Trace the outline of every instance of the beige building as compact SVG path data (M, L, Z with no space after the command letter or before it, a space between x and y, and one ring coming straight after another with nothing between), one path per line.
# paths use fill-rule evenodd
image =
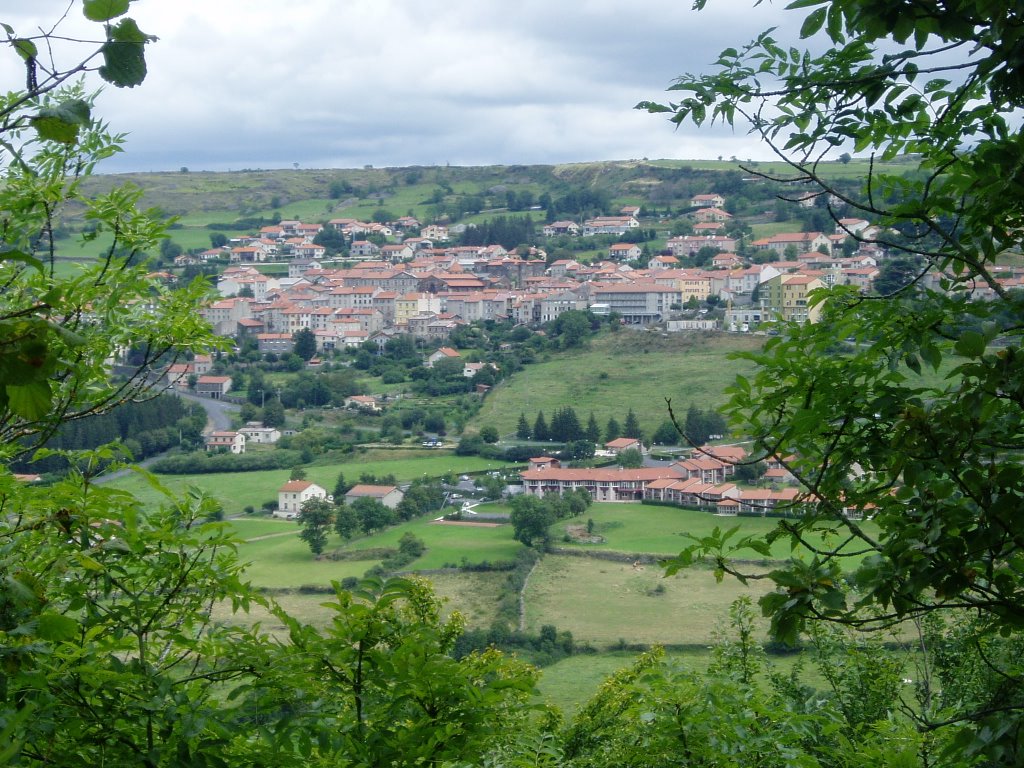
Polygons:
M301 507L307 501L314 498L332 501L333 499L324 488L312 482L303 480L294 480L286 483L278 489L278 508L273 513L275 517L282 517L288 519L293 519L301 513Z

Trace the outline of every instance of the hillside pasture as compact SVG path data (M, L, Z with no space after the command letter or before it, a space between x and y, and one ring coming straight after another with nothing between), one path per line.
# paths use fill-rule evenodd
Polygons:
M407 482L420 477L437 478L450 473L472 473L505 467L504 462L469 456L456 456L449 454L411 452L412 458L380 459L367 460L360 454L354 455L351 462L305 466L307 479L324 487L329 493L333 492L339 473L343 473L348 481L356 482L361 474L368 473L378 476L393 474L398 482ZM201 489L220 502L227 517L242 515L247 505L259 510L264 502L276 501L278 488L289 480L290 469L256 472L220 473L158 476L158 481L179 494L189 487ZM163 502L163 497L144 479L134 475L114 480L113 486L130 492L145 505L155 505Z
M542 625L551 624L572 632L575 640L606 648L619 643L705 646L713 640L719 627L727 621L729 605L743 594L755 601L770 589L770 585L758 580L747 587L730 578L718 583L711 569L693 568L666 579L658 566L566 556L550 555L540 561L530 578L525 592L526 628L537 633ZM759 620L758 627L763 637L768 622Z
M778 518L753 516L719 516L707 511L647 504L598 503L593 505L582 517L556 523L551 530L552 538L557 546L583 551L590 550L632 553L645 553L663 556L673 556L692 542L687 536L702 538L711 535L715 528L725 531L738 527L736 538L753 535L762 538L779 524ZM604 542L584 544L563 540L569 527L584 525L587 519L594 520L594 533L602 537ZM830 548L840 544L832 536L826 540L821 534L808 533L804 536L808 542L820 548ZM790 557L792 553L787 539L781 539L772 544L772 558L780 560ZM761 556L752 550L739 549L734 555L738 559L762 560ZM864 521L859 524L866 532L873 534L878 530L872 522ZM851 567L859 563L860 557L851 557L847 564Z
M548 420L558 408L572 406L584 425L592 410L602 430L613 415L621 425L629 409L634 410L646 435L651 435L668 415L666 398L670 398L677 413L684 417L690 403L704 409L720 407L727 399L726 390L739 374L749 374L754 368L750 362L730 358L730 353L760 349L762 337L714 333L679 333L663 336L658 333L624 330L617 333L605 332L593 339L585 349L561 352L547 360L527 366L508 381L500 383L488 396L475 423L496 425L502 434L514 433L519 415L524 412L531 424L540 410Z

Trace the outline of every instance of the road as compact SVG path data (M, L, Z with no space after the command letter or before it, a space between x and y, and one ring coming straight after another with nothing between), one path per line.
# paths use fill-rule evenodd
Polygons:
M225 431L231 429L231 414L240 411L240 406L232 403L194 395L186 393L178 393L179 397L199 404L206 410L208 419L206 431Z
M213 431L225 431L231 429L231 414L240 410L240 406L235 404L185 393L177 393L183 399L195 402L202 406L207 414L207 424L203 434ZM119 477L130 475L131 470L123 469L104 475L96 480L101 483L108 482ZM164 456L164 454L158 454L136 463L140 467L146 467Z

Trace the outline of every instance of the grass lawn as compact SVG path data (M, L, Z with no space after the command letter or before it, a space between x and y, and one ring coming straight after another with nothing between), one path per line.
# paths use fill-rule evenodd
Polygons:
M407 482L419 477L439 477L451 472L456 474L480 472L505 466L505 462L465 456L427 454L408 458L365 460L357 453L351 462L306 467L307 479L333 492L339 473L344 473L347 479L355 481L362 472L377 475L393 474L398 482ZM191 486L202 489L221 502L227 517L241 515L247 505L259 509L265 501L277 501L277 489L289 480L290 470L284 469L259 472L221 473L182 475L159 475L159 481L178 493ZM111 485L131 492L145 504L155 505L164 500L146 481L136 476L116 479Z
M702 511L652 505L609 503L596 503L581 517L557 523L552 529L552 537L558 546L586 549L604 549L612 551L674 555L691 543L684 534L700 537L710 535L715 527L724 531L739 526L737 537L752 535L763 536L777 526L778 518L746 517L724 517ZM605 542L596 544L582 544L562 541L567 526L585 524L587 519L594 519L594 533L605 537ZM779 540L772 546L773 558L782 559L790 557L790 547L787 541ZM740 558L762 559L754 550L740 550L735 555ZM866 531L874 532L874 525L870 521L862 523ZM824 543L821 538L809 537L816 544Z
M393 528L376 535L355 541L348 549L356 550L379 547L397 547L400 537L410 531L427 545L427 551L408 567L415 570L432 570L460 564L464 560L471 563L512 561L521 545L512 538L512 528L508 525L489 527L438 523L426 517Z
M304 542L298 537L299 525L293 521L280 521L263 518L241 518L228 522L244 541L239 547L240 558L247 563L246 576L256 587L293 588L308 585L328 586L331 581L351 577L362 577L368 569L379 563L379 559L335 560L325 556L315 560ZM494 563L513 560L521 545L513 539L511 526L471 526L436 523L432 518L426 517L405 523L376 534L344 543L331 530L325 555L338 551L356 551L383 548L397 548L400 538L409 531L425 542L426 552L409 566L410 570L433 570L458 565L464 561L475 564L487 561Z
M776 221L754 224L751 227L753 240L772 236L780 233L801 232L802 223L798 221L789 220L785 221Z
M650 644L710 644L717 628L727 622L729 605L742 594L755 600L771 588L762 582L752 582L748 588L729 578L718 584L709 569L689 569L667 580L658 566L636 566L632 564L566 556L548 555L540 562L528 581L526 592L526 627L536 633L544 624L553 624L560 630L570 630L577 642L588 642L604 649L619 642Z
M605 333L593 340L588 348L576 352L560 353L549 361L527 366L508 381L500 384L490 393L474 423L496 425L502 434L514 433L520 413L524 413L531 424L540 410L548 420L559 407L572 406L584 425L592 410L602 430L612 415L621 425L630 407L634 410L645 433L652 434L667 416L666 398L671 398L675 410L684 415L690 403L702 408L714 408L726 402L725 389L734 382L737 374L752 372L753 366L745 361L729 359L730 352L757 350L762 343L761 337L727 334L698 335L679 333L664 337L659 334L624 331L617 333Z

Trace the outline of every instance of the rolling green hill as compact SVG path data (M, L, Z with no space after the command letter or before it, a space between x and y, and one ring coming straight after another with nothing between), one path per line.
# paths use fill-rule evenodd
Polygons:
M721 334L668 334L623 331L619 333L606 333L594 339L586 349L556 353L550 360L529 366L495 388L488 396L477 419L476 424L494 424L503 435L515 432L520 413L525 413L531 425L538 411L543 411L547 420L559 407L572 406L583 423L593 411L602 430L612 415L621 423L630 408L634 410L645 433L649 436L667 416L666 398L671 398L675 410L683 416L691 403L701 408L716 408L726 402L725 388L733 382L737 374L752 370L752 365L746 361L730 359L731 352L759 349L762 337Z

